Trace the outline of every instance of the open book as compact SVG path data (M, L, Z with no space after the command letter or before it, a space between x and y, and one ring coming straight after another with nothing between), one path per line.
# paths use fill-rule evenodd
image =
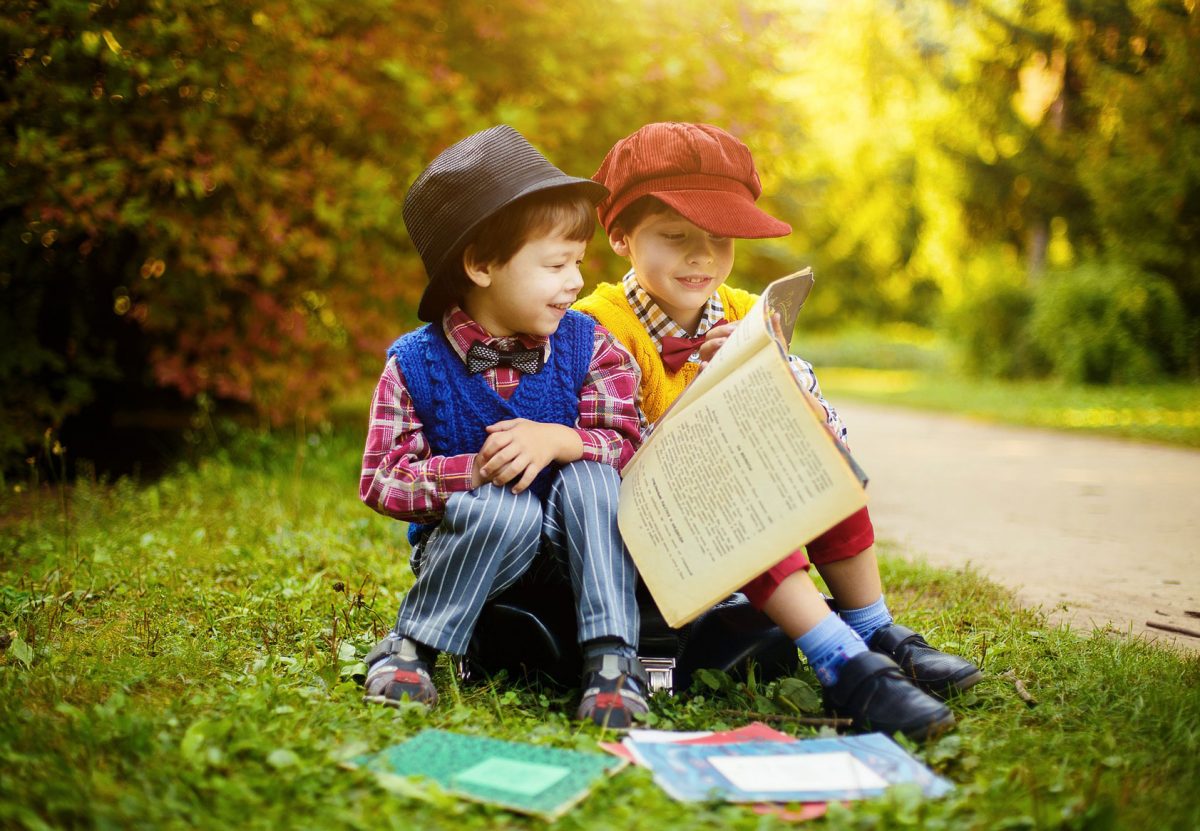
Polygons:
M866 504L865 476L826 425L824 408L800 384L788 364L787 348L797 315L813 284L811 268L772 282L715 356L656 423L651 433L624 470L617 517L622 536L665 621L674 628L686 623Z

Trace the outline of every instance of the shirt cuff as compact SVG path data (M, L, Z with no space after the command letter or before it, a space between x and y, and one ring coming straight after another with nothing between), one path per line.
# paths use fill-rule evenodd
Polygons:
M473 468L477 453L441 457L441 463L440 468L431 472L436 483L443 502L450 494L469 491L473 489L471 481Z
M581 460L598 462L609 465L620 470L633 454L633 447L629 442L620 437L617 431L609 429L594 429L574 428L581 439L583 447Z

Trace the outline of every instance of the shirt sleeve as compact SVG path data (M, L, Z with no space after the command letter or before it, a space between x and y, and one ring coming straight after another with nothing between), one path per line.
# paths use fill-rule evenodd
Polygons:
M387 364L374 393L360 477L360 499L380 514L410 522L430 522L438 520L444 512L447 500L452 493L470 490L471 473L475 454L433 456L397 363L393 357Z
M629 461L640 442L641 417L635 398L640 382L640 370L632 357L605 328L597 323L591 364L581 390L579 416L576 429L583 443L583 459L608 464L619 470Z
M823 396L812 366L809 362L795 355L789 355L789 364L794 374L804 388L814 396L826 412L826 422L836 436L843 444L848 446L848 435L847 430L836 410Z

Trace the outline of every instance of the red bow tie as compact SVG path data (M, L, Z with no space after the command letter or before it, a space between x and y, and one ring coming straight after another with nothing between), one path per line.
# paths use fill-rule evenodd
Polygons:
M688 358L706 341L706 335L700 335L695 337L683 337L665 336L661 339L660 354L664 365L669 372L674 373L678 372L688 360ZM727 323L726 319L722 318L712 324L712 328Z

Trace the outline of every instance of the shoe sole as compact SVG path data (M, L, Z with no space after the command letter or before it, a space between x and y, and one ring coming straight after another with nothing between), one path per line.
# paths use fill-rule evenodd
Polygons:
M380 704L397 709L405 702L421 704L427 709L431 709L433 704L429 702L417 702L410 698L395 699L380 695L364 695L362 699L363 703L367 703Z
M981 670L976 669L960 678L953 679L947 683L935 686L924 683L910 675L908 677L921 689L931 695L944 701L954 695L963 693L982 681L984 676Z
M937 738L951 729L957 724L953 713L946 716L930 723L899 730L908 738L915 741L927 741Z

